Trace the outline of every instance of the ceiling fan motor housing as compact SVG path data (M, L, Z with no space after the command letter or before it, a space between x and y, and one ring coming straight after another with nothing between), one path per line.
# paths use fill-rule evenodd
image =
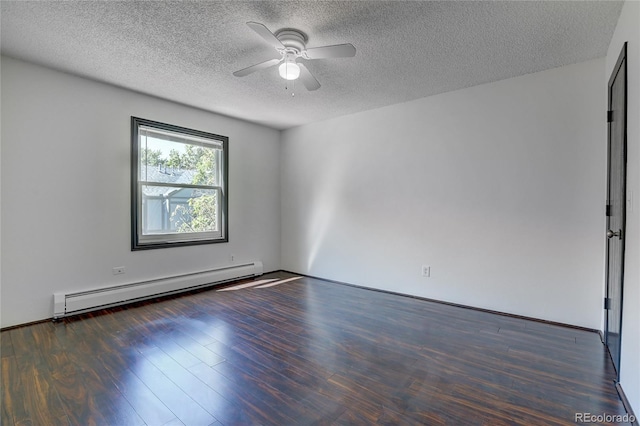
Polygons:
M308 38L304 33L298 30L294 29L281 29L274 34L279 41L285 46L285 51L289 53L294 53L299 56L305 49Z

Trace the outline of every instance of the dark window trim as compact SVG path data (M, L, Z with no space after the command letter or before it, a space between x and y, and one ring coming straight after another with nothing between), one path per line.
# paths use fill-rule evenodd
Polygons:
M131 251L210 244L229 242L228 230L229 226L228 207L228 201L229 193L228 189L229 161L228 137L206 132L131 116L131 247ZM220 141L223 145L222 154L222 196L220 208L222 223L222 238L187 241L147 243L140 243L138 237L138 227L142 225L138 220L138 212L140 201L138 197L138 154L139 150L138 141L138 128L142 125L161 129Z

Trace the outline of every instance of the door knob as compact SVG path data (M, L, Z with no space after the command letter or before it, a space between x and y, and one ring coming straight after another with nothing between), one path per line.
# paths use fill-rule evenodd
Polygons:
M621 239L622 235L622 230L618 230L617 232L611 231L613 230L608 230L606 236L607 234L607 238L612 238L616 236L620 239Z

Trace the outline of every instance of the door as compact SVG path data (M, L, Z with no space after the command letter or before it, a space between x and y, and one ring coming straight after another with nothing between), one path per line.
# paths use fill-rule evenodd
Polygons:
M608 113L608 169L606 249L606 292L605 307L606 311L605 332L605 342L619 378L622 318L625 235L626 194L626 94L627 90L626 65L626 42L609 80L608 91L609 106Z

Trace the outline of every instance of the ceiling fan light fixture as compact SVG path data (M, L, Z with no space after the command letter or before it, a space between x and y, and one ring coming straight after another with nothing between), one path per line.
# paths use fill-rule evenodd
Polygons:
M283 79L288 80L295 80L299 78L300 74L300 67L294 62L290 62L288 61L283 63L279 67L279 74Z

